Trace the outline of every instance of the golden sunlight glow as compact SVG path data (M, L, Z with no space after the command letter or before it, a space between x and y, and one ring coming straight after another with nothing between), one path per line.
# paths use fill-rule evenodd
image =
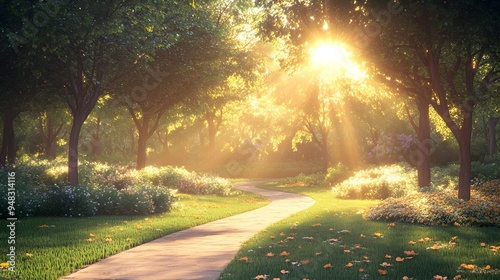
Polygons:
M326 43L321 43L309 49L309 52L311 56L311 62L313 66L320 67L326 67L332 69L338 69L351 78L356 79L363 79L366 77L366 73L362 71L360 65L353 60L353 55L348 51L346 46L340 43L335 43L330 42Z
M327 43L323 43L314 48L311 48L310 53L311 51L311 56L312 62L316 65L338 65L343 64L347 61L349 54L344 47L339 44Z

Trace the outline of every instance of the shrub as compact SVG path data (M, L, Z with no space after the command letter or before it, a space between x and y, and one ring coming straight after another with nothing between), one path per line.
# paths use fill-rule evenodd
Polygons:
M209 175L202 175L190 172L183 168L167 166L159 168L152 167L148 167L141 171L137 171L136 175L142 178L146 182L156 186L164 186L175 189L182 193L212 195L227 196L237 194L229 181L222 178Z
M409 192L416 192L416 186L414 182L416 177L416 172L407 165L405 164L393 164L395 165L384 166L358 171L351 177L332 188L332 190L338 197L354 199L384 199L390 197L399 197Z
M496 179L500 178L500 166L499 164L495 162L487 163L476 162L472 162L471 165L471 169L472 177L488 180Z
M428 225L453 225L458 226L463 225L470 226L474 225L483 226L500 226L500 179L495 181L479 182L472 185L471 200L465 201L458 199L456 190L447 190L436 192L423 192L398 198L388 198L378 205L372 208L364 215L367 220L381 220L423 224Z
M122 166L82 161L79 171L81 185L77 187L68 186L66 181L67 175L66 162L40 160L40 161L27 160L16 165L16 216L70 216L151 214L170 210L176 199L174 188L186 193L226 196L238 194L229 181L214 176L192 173L183 168L169 166L160 168L150 167L138 171ZM1 216L6 216L8 210L7 195L0 197ZM7 172L3 169L0 173L0 188L7 189Z
M59 163L44 161L37 162L33 161L25 161L7 169L16 171L15 194L16 192L15 211L16 216L63 216L76 217L98 215L118 215L149 214L162 212L170 210L176 199L174 191L164 186L154 186L144 182L140 177L124 171L125 169L119 166L112 166L96 163L83 162L81 170L86 177L78 187L65 185L65 178L67 174L67 168ZM8 216L8 203L7 196L3 194L0 198L1 216ZM7 170L0 170L0 188L7 189Z
M391 165L376 167L359 171L346 180L334 186L332 190L337 197L353 199L385 199L389 197L400 197L407 194L416 193L419 189L417 179L417 171L405 163L400 163ZM432 170L431 186L425 188L429 191L435 191L454 188L457 184L459 167L456 163L441 167L434 167Z
M335 167L332 167L328 168L327 173L325 178L330 184L334 185L348 178L351 174L351 173L348 167L342 163L338 163Z
M329 183L326 181L325 176L323 173L316 173L308 175L302 174L302 173L294 177L285 179L284 183L289 185L308 186L315 186L324 187L329 186Z

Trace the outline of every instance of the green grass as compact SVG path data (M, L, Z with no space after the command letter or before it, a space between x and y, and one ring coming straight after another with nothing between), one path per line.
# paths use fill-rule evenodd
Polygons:
M168 234L225 217L248 211L268 204L269 200L257 195L244 193L238 196L224 197L180 194L180 203L173 211L161 215L139 216L102 216L83 218L70 218L48 217L23 218L18 221L16 228L16 261L15 274L4 269L0 273L0 279L56 279L84 266L137 245L150 241ZM6 261L9 246L7 242L7 230L2 230L0 235L1 253L0 262ZM7 220L1 220L0 227L6 228ZM30 258L27 254L33 254Z
M500 246L500 235L497 228L449 227L436 227L399 223L393 226L387 222L367 221L362 218L361 212L378 203L376 200L344 200L335 198L328 187L286 186L275 183L263 187L304 194L315 199L317 203L310 208L294 215L271 226L245 243L234 259L221 275L220 280L257 279L259 275L268 275L267 279L277 278L282 279L401 279L405 276L416 279L432 279L436 275L446 276L451 279L460 274L462 279L500 279L500 255L492 251L489 246ZM412 251L418 254L411 259L406 259L402 262L397 262L396 257L407 258L405 251ZM461 264L474 265L470 270L462 268ZM386 271L387 275L380 275L379 269ZM380 265L385 262L391 265L385 268ZM279 256L284 250L289 256ZM434 245L439 246L437 250L431 249ZM326 264L331 264L331 268L324 268ZM484 269L488 264L492 268L488 270ZM414 245L409 244L410 240L416 242ZM275 254L271 257L265 255L269 253ZM327 242L333 238L337 242ZM350 262L353 267L346 267ZM244 257L249 258L247 263Z

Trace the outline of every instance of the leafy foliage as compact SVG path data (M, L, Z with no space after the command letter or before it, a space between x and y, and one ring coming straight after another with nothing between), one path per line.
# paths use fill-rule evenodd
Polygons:
M418 189L415 170L405 163L401 163L390 165L370 168L355 172L353 176L342 182L334 186L332 190L336 196L343 198L356 199L385 199L391 197L400 197L409 194L417 193ZM446 167L434 168L433 183L432 189L437 190L451 188L455 187L458 166L454 165Z
M368 211L364 216L370 220L383 220L425 224L426 225L441 225L470 226L474 225L485 226L500 226L500 180L493 180L495 181L478 182L472 186L472 200L466 201L456 198L456 190L448 190L437 192L431 192L417 193L398 198L390 198L385 200L380 204Z
M169 211L177 200L176 191L178 190L185 193L226 196L237 194L229 181L216 177L192 173L182 168L172 167L155 168L151 167L141 171L132 170L123 166L108 165L94 162L83 162L81 168L83 177L82 184L77 186L68 186L67 181L67 169L62 162L38 161L33 160L20 163L13 169L16 173L16 208L15 213L19 216L62 216L75 217L99 215L144 215ZM7 189L7 171L0 171L0 187ZM2 196L0 203L3 209L2 216L7 216L8 203L7 196Z

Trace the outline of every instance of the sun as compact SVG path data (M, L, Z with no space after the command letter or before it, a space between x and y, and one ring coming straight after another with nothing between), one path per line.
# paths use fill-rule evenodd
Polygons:
M361 65L354 60L352 53L348 51L348 47L344 44L336 42L322 42L312 46L309 50L311 64L316 67L338 70L344 74L354 79L363 79L366 77L366 73L361 69Z
M310 49L311 59L312 63L318 66L336 66L344 64L347 61L350 54L345 48L345 47L340 44L336 43L322 43Z

